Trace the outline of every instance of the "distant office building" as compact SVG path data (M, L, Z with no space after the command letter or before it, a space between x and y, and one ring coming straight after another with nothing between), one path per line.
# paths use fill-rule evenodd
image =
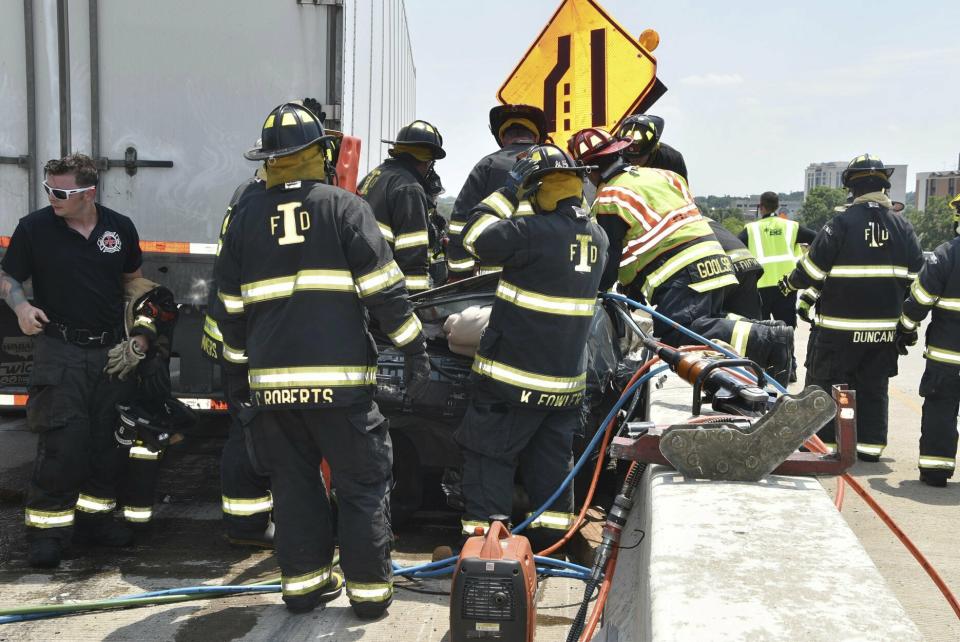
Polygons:
M836 188L842 188L842 174L849 162L841 161L839 162L815 163L811 164L806 168L804 186L804 199L813 187L824 186ZM894 172L891 178L891 188L888 194L893 201L905 202L906 194L907 165L888 165L886 167L894 167Z
M928 199L935 197L951 197L960 192L960 164L958 164L958 171L922 172L918 172L916 176L916 206L920 211L925 210Z

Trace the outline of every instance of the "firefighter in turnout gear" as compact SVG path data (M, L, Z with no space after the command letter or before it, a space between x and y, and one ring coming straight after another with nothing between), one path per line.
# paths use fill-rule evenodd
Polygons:
M216 319L223 316L222 303L217 295L216 279L211 281L201 346L203 355L221 366L221 377L230 420L229 432L221 454L220 470L221 478L221 503L227 540L232 544L243 546L269 547L273 546L274 530L271 515L273 506L269 477L257 472L250 457L239 416L243 401L249 398L249 387L246 376L225 364L224 359L236 357L233 353L223 354L223 338ZM238 203L248 195L264 191L266 174L264 168L259 168L256 175L238 186L231 198L221 226L217 254L221 251L223 239L232 221L232 214Z
M431 171L436 160L444 158L446 154L442 147L442 137L434 126L424 120L416 120L400 129L395 141L383 140L393 146L388 151L391 158L370 172L359 184L357 193L369 203L375 214L380 230L392 249L395 260L404 275L406 288L411 293L425 291L431 287L429 276L430 257L429 223L428 219L429 201L423 183Z
M920 481L932 486L943 487L955 471L958 435L957 430L957 417L960 406L960 194L950 202L955 209L953 216L955 238L938 246L921 270L917 279L911 285L897 330L897 345L901 354L917 342L919 325L932 309L932 320L927 330L924 356L927 361L918 391L924 398L919 449Z
M503 186L477 205L463 230L463 247L480 261L503 266L488 326L483 333L474 361L475 387L468 409L455 438L464 453L463 490L466 505L461 525L466 536L486 527L493 515L511 515L515 469L519 466L532 508L542 506L572 468L572 437L578 431L585 388L585 347L607 251L607 237L582 206L582 175L589 168L577 167L562 150L550 144L531 148L529 155L516 163ZM574 522L572 487L535 520L526 534L537 551L557 540ZM515 208L522 201L530 201L535 214L518 215Z
M867 461L878 462L887 442L888 398L889 378L897 374L896 328L907 289L923 264L923 255L913 228L908 221L891 210L892 203L885 192L890 186L889 178L893 171L875 157L865 154L852 160L842 175L843 184L853 193L853 204L837 215L818 233L809 250L791 273L779 282L784 293L812 288L804 297L817 299L814 321L815 334L808 349L806 385L816 385L827 391L836 383L845 383L856 390L858 403L857 442L858 458ZM817 434L829 445L836 444L832 421Z
M616 132L617 137L630 139L632 143L624 150L623 155L627 162L634 166L668 170L680 175L689 182L687 170L683 156L679 151L660 141L664 128L664 120L658 116L648 115L634 115L626 118Z
M402 273L365 200L326 183L323 147L326 137L319 121L307 110L289 103L276 107L264 121L261 146L244 154L250 160L266 160L266 187L243 198L235 206L214 271L224 314L217 320L222 333L225 361L233 376L246 374L251 392L241 412L258 467L270 475L283 598L290 610L301 613L315 608L330 591L334 545L328 500L322 489L319 468L321 457L329 463L338 504L339 543L347 593L355 613L362 618L381 616L393 599L389 514L392 450L387 423L372 399L376 385L377 351L368 327L368 312L379 324L379 329L406 355L405 390L415 398L427 384L430 368L420 323L408 302Z
M479 270L474 257L462 245L462 231L474 208L484 199L505 184L509 172L519 156L535 144L545 142L547 133L545 115L541 109L528 105L515 105L507 104L493 107L489 114L489 127L500 149L480 159L470 172L454 204L449 229L449 241L447 249L448 267L451 281L473 276ZM528 202L518 205L518 212L525 214L531 213Z
M792 329L782 324L767 324L725 317L723 310L724 290L739 285L731 261L700 213L684 179L672 171L630 166L619 153L632 143L629 139L615 139L602 129L588 128L575 134L568 143L574 157L582 162L599 165L599 170L588 174L598 189L593 211L610 241L609 256L601 286L604 291L619 280L631 298L645 301L673 320L709 338L727 342L738 353L757 362L782 383L786 383L792 350ZM654 334L667 344L677 346L687 342L686 337L666 322L654 320Z

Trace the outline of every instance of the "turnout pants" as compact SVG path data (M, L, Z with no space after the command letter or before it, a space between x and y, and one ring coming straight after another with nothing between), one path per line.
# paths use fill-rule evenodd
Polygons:
M873 343L863 344L853 343L838 333L819 328L808 350L806 366L807 370L805 386L816 385L829 393L834 384L844 383L856 391L857 411L857 450L859 454L880 457L887 443L888 423L888 390L889 378L897 374L897 352L894 343ZM835 425L832 421L818 432L818 436L829 446L836 447Z
M275 548L281 570L283 599L289 604L308 603L314 598L310 594L324 587L330 578L334 547L329 500L323 490L320 474L321 457L329 463L338 506L338 523L341 565L345 575L347 594L355 609L361 608L371 614L386 607L392 598L391 531L389 519L389 492L391 484L392 450L387 421L372 401L367 404L345 408L290 410L259 410L248 427L258 467L268 472L273 493L273 515L276 526Z
M515 470L519 465L524 486L529 496L531 510L539 508L555 491L573 467L572 438L580 426L580 409L540 410L509 405L483 389L481 384L473 396L461 425L454 436L462 451L464 461L462 483L465 505L462 523L464 535L473 535L477 526L486 529L493 515L511 516L513 506ZM574 522L574 499L572 483L523 534L530 539L534 551L542 550L559 539Z
M960 372L955 368L942 368L929 362L920 382L919 393L924 398L919 449L919 469L927 475L949 479L954 474L958 440L957 417L960 407Z
M127 399L133 392L132 382L111 381L103 372L109 347L80 347L49 336L39 335L34 339L33 366L26 417L30 429L38 434L38 449L27 497L25 516L28 540L53 537L65 544L69 541L75 521L79 528L99 529L116 507L117 483L127 452L113 437L119 417L114 405Z
M723 341L731 345L736 352L756 362L782 384L787 385L793 354L793 336L783 328L738 318L726 318L722 310L724 299L723 291L718 289L703 293L698 293L690 287L690 279L687 271L681 271L654 291L652 303L660 313L708 339ZM654 334L667 344L675 347L695 342L665 321L654 319Z
M230 419L229 434L221 455L222 510L228 536L237 538L261 536L268 527L273 504L270 488L270 478L260 474L254 469L242 424L238 416L240 404L237 381L224 376L224 384Z
M153 507L160 464L164 449L156 450L137 440L129 449L119 499L125 521L132 525L142 526L151 522L153 515Z

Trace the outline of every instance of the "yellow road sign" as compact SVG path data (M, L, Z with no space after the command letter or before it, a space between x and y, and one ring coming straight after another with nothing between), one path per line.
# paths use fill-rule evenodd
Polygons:
M564 0L496 95L502 103L527 104L543 107L547 119L547 128L556 143L563 147L573 132L592 126L613 130L623 118L635 110L656 82L656 59L593 0Z

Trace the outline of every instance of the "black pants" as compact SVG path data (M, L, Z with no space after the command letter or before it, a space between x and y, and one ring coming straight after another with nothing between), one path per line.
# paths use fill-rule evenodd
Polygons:
M129 448L121 486L119 500L125 522L135 525L144 525L150 523L153 517L153 508L160 465L164 449L154 449L138 440Z
M477 527L485 528L493 515L510 516L513 508L514 476L519 464L523 483L529 497L531 510L538 508L552 495L572 468L572 440L580 425L579 410L539 410L509 405L483 389L482 383L477 387L455 439L461 447L464 461L462 486L465 499L465 510L462 520L464 534L472 535ZM542 550L561 537L573 522L574 499L572 483L524 533L530 540L535 551Z
M829 394L834 384L844 383L856 391L857 413L857 449L859 453L874 456L880 456L887 443L888 423L888 390L889 378L897 374L897 353L894 343L878 343L860 344L852 343L839 332L824 330L820 328L808 349L806 386L817 385ZM833 421L832 421L817 433L823 441L831 445L837 443Z
M724 297L722 289L699 293L690 288L690 280L687 272L681 271L667 282L656 289L653 296L653 302L658 312L708 339L727 342L739 353L756 362L785 386L788 381L793 351L793 342L782 342L783 330L743 320L725 318L722 310ZM668 323L654 319L654 334L667 344L673 346L690 344L695 342Z
M788 296L784 296L778 287L766 287L758 289L762 304L761 319L773 319L782 321L792 327L796 327L797 323L796 309L797 299L797 293L793 292Z
M276 525L275 547L282 574L283 598L288 604L310 599L309 594L323 587L330 575L334 546L329 503L320 483L320 461L325 458L330 465L337 502L341 566L346 577L348 596L352 604L387 605L392 597L392 570L390 554L389 491L391 484L392 450L387 421L371 401L368 405L334 409L284 410L260 410L249 426L257 466L269 473L273 497L273 514Z
M950 478L954 474L958 440L957 425L957 416L960 409L960 374L956 368L943 368L929 362L920 382L919 393L924 399L919 448L919 469L930 475Z
M722 310L727 313L732 313L747 319L761 320L768 317L761 315L761 301L756 284L759 278L760 271L742 272L737 274L739 285L724 288Z
M254 469L243 428L238 415L239 406L238 389L237 382L225 377L224 387L231 421L227 440L222 451L221 460L222 511L228 536L240 538L261 535L268 527L273 504L270 489L270 478L260 474Z
M114 437L119 415L114 406L133 394L133 383L108 379L103 373L108 347L90 348L80 347L46 335L39 335L34 339L33 366L27 411L29 429L39 434L37 455L27 497L26 518L28 540L48 537L68 541L76 518L77 526L96 528L109 518L116 506L118 478L127 454Z

